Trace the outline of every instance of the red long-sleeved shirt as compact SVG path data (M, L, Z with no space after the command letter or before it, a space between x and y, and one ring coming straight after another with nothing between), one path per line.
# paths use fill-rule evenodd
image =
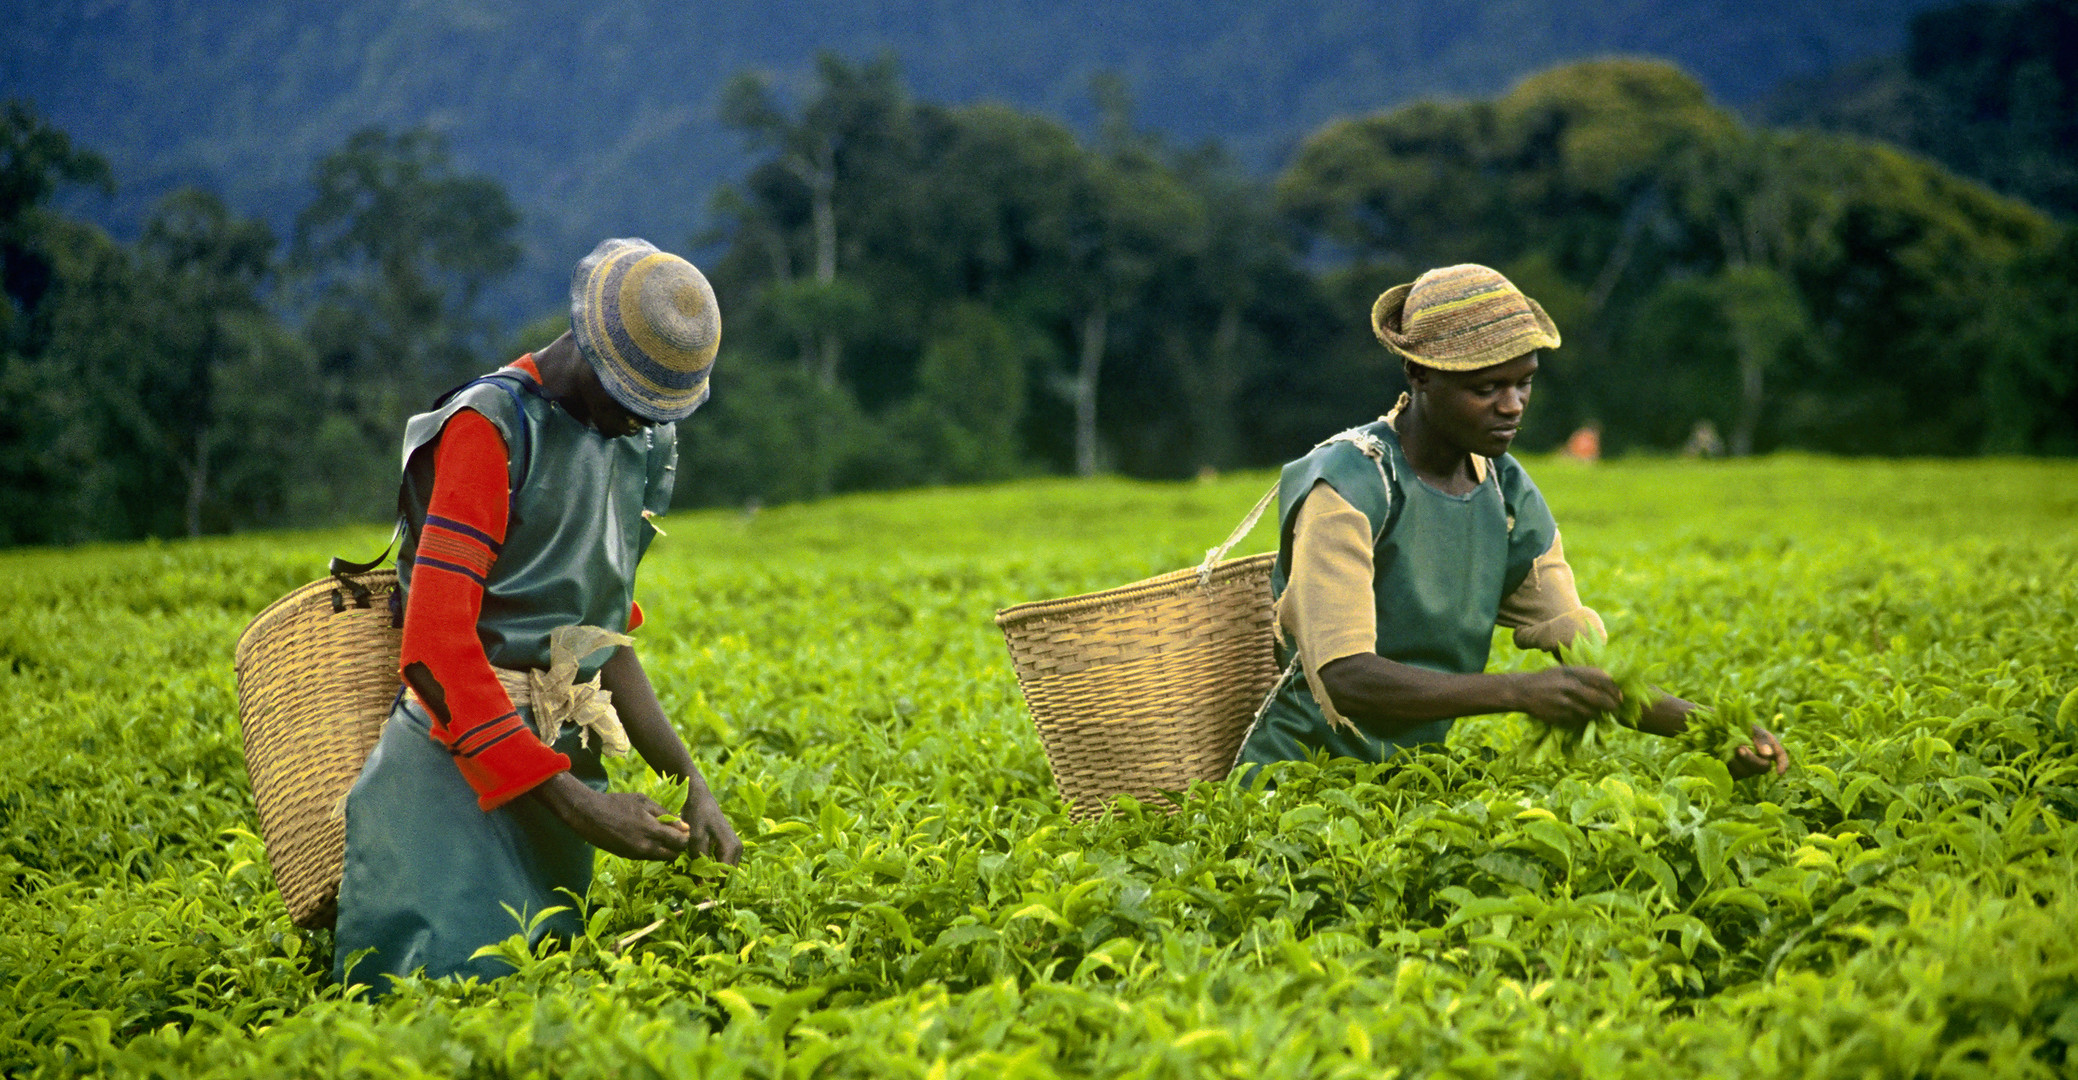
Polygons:
M433 720L431 736L448 750L485 811L505 804L570 766L569 758L544 744L524 721L492 669L476 629L485 586L505 538L509 507L508 450L497 428L479 413L463 408L446 422L435 450L433 489L415 553L400 653L400 669ZM529 355L514 364L539 378ZM630 611L629 630L642 623L638 604Z

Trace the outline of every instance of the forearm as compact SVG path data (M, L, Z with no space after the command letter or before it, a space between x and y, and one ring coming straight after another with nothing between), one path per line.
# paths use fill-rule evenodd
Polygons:
M1324 666L1318 674L1338 713L1388 738L1416 724L1471 715L1522 710L1524 705L1513 678L1506 674L1459 674L1434 671L1392 661L1373 653L1345 656Z
M1655 688L1660 697L1645 709L1638 722L1638 731L1670 738L1684 734L1688 731L1687 716L1696 706L1692 703Z
M550 777L528 790L525 795L543 804L560 819L574 826L580 805L593 790L574 774L566 770Z
M653 769L660 773L687 777L694 796L707 790L705 782L686 745L669 721L633 647L620 647L601 669L601 686L612 694L612 701L631 745Z
M733 865L741 858L743 847L680 736L668 720L633 648L621 647L601 669L601 686L610 692L631 744L657 772L682 776L688 781L688 797L683 811L689 831L689 851Z

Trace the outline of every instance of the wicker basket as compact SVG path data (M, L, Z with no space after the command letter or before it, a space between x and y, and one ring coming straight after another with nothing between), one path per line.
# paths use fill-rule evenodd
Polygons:
M244 753L269 862L293 922L308 929L332 926L343 865L344 821L339 808L375 745L399 687L398 660L401 632L394 627L389 599L397 588L394 570L329 576L294 590L261 612L238 638L235 662Z
M1019 605L999 611L996 622L1005 634L1017 677L1063 798L1075 819L1095 817L1120 794L1163 806L1162 793L1184 791L1193 780L1219 780L1230 772L1249 729L1278 681L1269 577L1275 553L1222 561L1220 557L1252 527L1272 495L1267 494L1224 545L1209 552L1204 564L1101 592Z

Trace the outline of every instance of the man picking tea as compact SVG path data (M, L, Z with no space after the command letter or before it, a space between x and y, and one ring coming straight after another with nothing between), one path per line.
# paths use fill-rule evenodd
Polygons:
M1494 627L1511 627L1518 648L1558 650L1583 633L1603 634L1600 616L1580 603L1553 516L1527 472L1506 452L1518 433L1543 350L1559 348L1560 333L1541 307L1500 274L1477 264L1436 269L1382 294L1371 313L1376 337L1403 360L1409 390L1383 419L1337 436L1285 467L1279 484L1280 547L1272 577L1280 627L1305 678L1286 681L1243 745L1239 763L1250 770L1319 752L1376 763L1411 745L1442 742L1456 717L1514 711L1546 723L1581 724L1620 705L1617 683L1597 667L1565 665L1534 672L1485 674ZM1735 777L1786 771L1790 758L1774 735L1756 726L1728 763ZM1639 717L1639 730L1673 736L1685 731L1692 703L1661 694Z
M334 976L387 988L377 975L500 975L505 964L473 953L520 930L517 921L585 896L596 847L632 859L669 860L688 850L734 864L742 847L660 705L627 633L643 621L633 597L636 569L658 532L650 520L669 505L677 460L675 425L704 402L721 329L713 291L696 267L639 239L602 242L574 271L571 329L546 347L452 392L406 427L400 507L406 526L398 562L403 604L402 691L346 804L345 862L336 927ZM607 792L601 757L634 748L659 772L687 777L691 794L683 807L660 807L644 795ZM568 910L530 926L535 937L579 928Z

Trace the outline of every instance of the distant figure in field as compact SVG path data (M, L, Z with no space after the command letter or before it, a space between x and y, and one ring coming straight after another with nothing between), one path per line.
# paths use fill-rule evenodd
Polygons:
M1562 449L1564 455L1579 461L1588 462L1599 462L1601 455L1601 427L1599 423L1591 421L1575 430L1567 439Z
M1494 628L1511 627L1518 648L1554 650L1603 627L1599 615L1581 604L1553 516L1534 483L1507 451L1519 430L1542 351L1559 347L1560 334L1542 308L1491 268L1464 265L1432 270L1381 295L1371 312L1374 332L1403 362L1409 390L1381 420L1334 437L1284 468L1279 488L1280 546L1271 581L1285 650L1295 648L1304 677L1286 682L1244 743L1240 761L1248 770L1321 752L1377 763L1410 745L1441 743L1458 716L1516 711L1545 722L1581 722L1620 705L1619 689L1604 670L1560 665L1537 672L1485 674ZM1728 764L1735 777L1788 769L1789 757L1774 735L1757 727ZM1664 694L1644 713L1641 729L1665 736L1684 732L1691 703Z
M334 977L390 988L378 975L501 975L507 965L471 954L522 929L506 907L526 918L586 895L596 846L631 859L669 860L690 849L734 864L742 847L658 701L627 633L644 621L633 597L636 567L658 531L649 519L669 506L677 459L675 424L704 402L721 328L712 289L695 267L640 240L606 240L576 266L571 329L546 347L451 392L406 427L401 505L406 529L397 565L405 600L399 697L346 804L345 865L336 927ZM656 770L690 779L686 805L666 808L639 794L607 792L601 756L633 747ZM579 929L568 910L533 927L534 937Z
M1683 457L1694 458L1716 458L1724 456L1725 446L1713 422L1707 419L1697 420L1690 436L1680 452Z

